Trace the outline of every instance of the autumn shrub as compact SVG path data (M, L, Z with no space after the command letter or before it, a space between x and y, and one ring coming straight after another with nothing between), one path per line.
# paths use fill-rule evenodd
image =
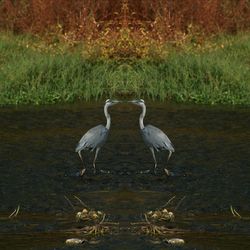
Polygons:
M136 1L128 0L77 0L73 1L67 0L2 0L0 3L0 30L9 30L15 33L29 33L41 36L46 39L48 43L65 42L73 46L83 41L86 43L87 52L92 56L102 56L112 58L134 57L138 58L158 55L162 55L162 47L166 41L170 42L177 46L188 43L202 44L207 36L220 33L235 33L240 31L249 29L250 21L250 0L211 0L207 1L191 0L140 0Z

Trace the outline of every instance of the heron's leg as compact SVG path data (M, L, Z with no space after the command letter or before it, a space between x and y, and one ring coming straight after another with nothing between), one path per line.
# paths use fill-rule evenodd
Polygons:
M95 164L98 154L100 150L99 146L98 148L97 146L95 153L94 160L93 161L94 173L96 173L96 168Z
M157 163L155 154L154 149L155 148L151 147L149 148L152 154L154 161L154 171L156 174Z
M174 174L171 172L166 168L164 168L164 172L165 170L166 175L171 176ZM167 161L168 162L172 154L172 151L169 151L169 153Z
M83 168L80 172L80 176L83 176L84 172L85 174L86 169L84 165L83 159L81 153L81 151L78 151L78 154L83 164Z
M83 162L82 155L81 156L81 151L78 151L78 154L82 162Z
M169 153L167 161L168 162L172 154L172 151L169 151Z

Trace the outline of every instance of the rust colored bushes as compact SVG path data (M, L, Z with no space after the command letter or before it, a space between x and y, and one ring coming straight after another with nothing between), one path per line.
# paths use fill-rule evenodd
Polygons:
M152 39L161 43L170 40L176 41L184 39L188 34L193 33L203 38L208 34L214 34L222 32L234 33L240 30L248 29L250 24L250 0L208 0L206 1L194 0L93 0L2 0L0 3L0 30L10 30L16 33L31 33L46 37L52 34L62 36L67 40L71 41L81 41L79 40L91 41L106 38L107 40L119 37L122 29L122 34L127 32L133 39L137 39L138 41Z
M110 1L104 0L73 0L75 1L67 0L19 0L15 1L11 0L0 1L0 27L3 29L9 29L15 32L19 32L44 33L59 25L65 32L71 30L79 29L80 26L86 27L87 26L97 19L99 20L104 19L119 8L117 2L113 1L112 6Z

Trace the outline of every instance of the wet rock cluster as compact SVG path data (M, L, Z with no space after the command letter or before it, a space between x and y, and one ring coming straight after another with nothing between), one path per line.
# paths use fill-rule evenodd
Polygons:
M66 242L67 245L79 245L87 243L92 244L96 244L100 242L100 237L101 237L107 234L112 234L115 232L123 231L123 230L136 234L143 235L149 238L149 241L154 244L161 244L163 243L176 246L181 246L185 243L183 239L175 238L169 238L169 235L173 234L173 230L167 227L166 222L173 223L175 217L173 212L168 211L167 208L158 209L153 211L148 211L144 214L144 218L142 221L129 223L130 226L125 228L121 228L117 222L106 221L106 214L101 211L91 209L83 208L82 211L76 213L76 222L84 222L84 226L79 229L79 233L85 237L81 239L75 238L67 239Z
M145 215L146 216L148 220L155 222L156 221L168 221L173 222L175 217L174 216L173 212L169 212L166 208L161 209L163 210L150 211L146 212Z
M96 222L100 221L99 222L103 220L104 217L105 219L105 213L101 212L102 211L89 210L85 208L82 211L78 212L77 211L76 218L77 223L79 221L92 221Z

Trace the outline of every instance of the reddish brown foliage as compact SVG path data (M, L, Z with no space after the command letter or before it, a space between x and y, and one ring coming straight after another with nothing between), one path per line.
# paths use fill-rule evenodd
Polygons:
M188 33L191 26L203 33L234 32L249 28L250 20L250 0L209 0L205 1L195 0L112 0L13 0L2 0L0 3L0 29L5 30L11 30L18 33L27 32L38 34L45 34L49 32L74 33L74 38L78 40L83 39L93 39L99 37L101 32L108 27L115 31L122 27L127 27L133 30L138 30L143 29L149 32L152 38L163 40L171 39L179 32Z

